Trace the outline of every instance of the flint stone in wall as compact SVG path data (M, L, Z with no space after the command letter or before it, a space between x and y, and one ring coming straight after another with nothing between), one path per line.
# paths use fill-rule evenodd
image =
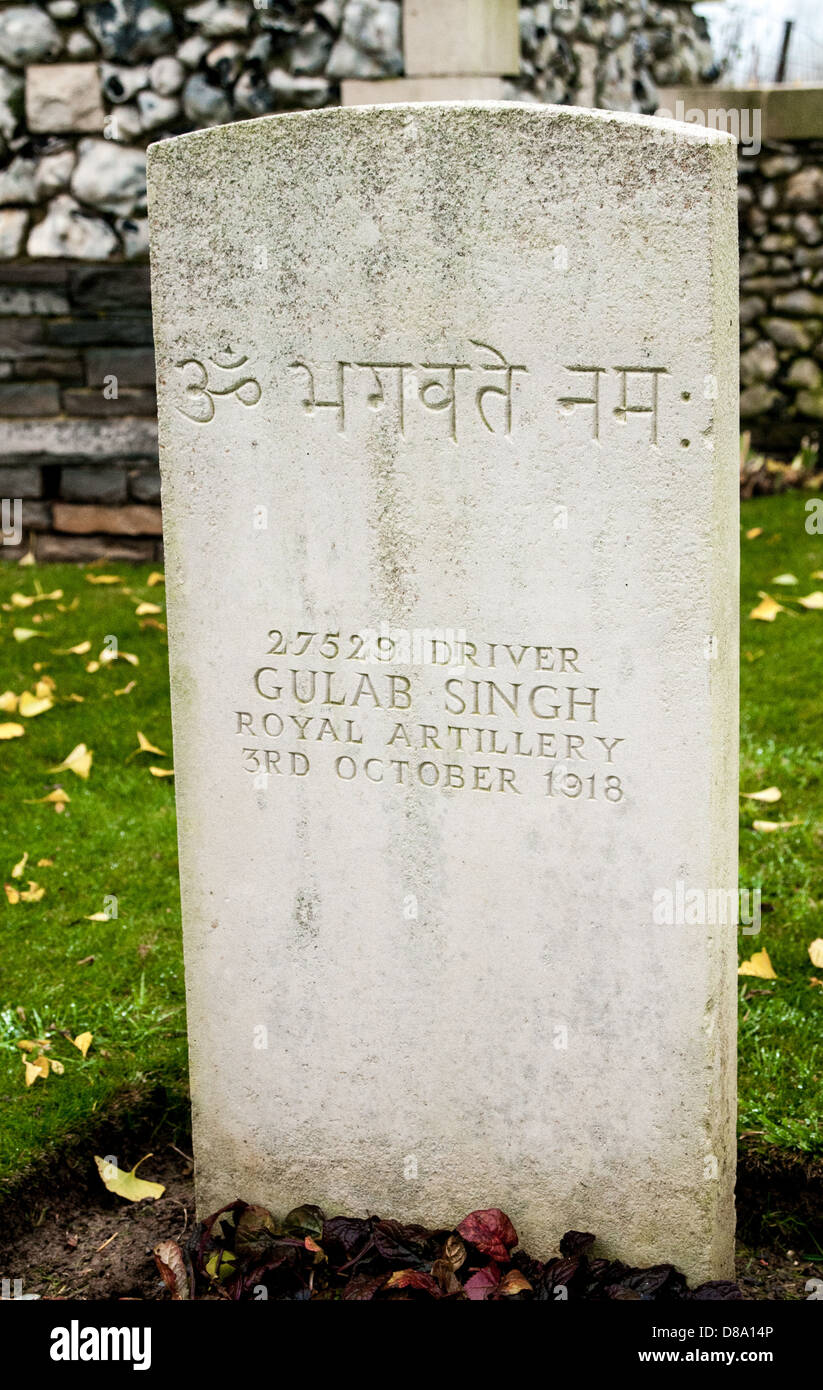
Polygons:
M56 133L98 131L102 130L105 116L101 98L100 80L97 65L92 63L48 64L27 67L25 97L27 125L30 131L37 133Z
M100 68L103 92L109 103L116 104L128 102L140 91L149 85L150 77L150 65L125 66L103 63Z
M182 87L186 77L186 71L181 60L172 56L164 56L156 59L150 68L150 82L152 89L160 95L166 97L175 95Z
M801 352L806 352L812 348L820 335L821 325L815 321L800 322L776 317L762 319L762 328L779 347Z
M818 244L823 238L823 230L820 217L807 212L800 212L794 220L794 227L798 236L806 245L813 246Z
M0 13L0 60L18 68L55 57L61 52L62 42L59 31L47 13L36 5L13 6Z
M115 221L116 229L121 241L126 258L130 260L147 255L149 247L148 236L148 218L120 218Z
M59 21L68 21L77 17L80 7L76 0L50 0L47 6L48 11L52 18Z
M823 203L823 169L815 166L810 166L800 170L789 178L786 186L784 198L785 205L790 208L808 208L817 211Z
M76 156L73 149L68 149L42 156L37 166L35 174L35 189L38 201L45 200L68 187Z
M779 368L779 362L776 350L773 343L762 339L741 355L740 363L741 380L746 386L761 382L768 382L776 375Z
M202 73L194 73L187 81L183 90L183 107L186 115L191 121L203 126L213 126L225 123L231 119L232 111L231 102L221 88L212 85Z
M811 358L798 358L792 363L786 378L788 385L813 391L817 391L823 383L823 371L817 363Z
M802 414L823 420L823 391L803 391L798 392L796 399L797 410Z
M9 139L13 136L16 127L22 113L24 84L22 77L6 68L0 67L0 136Z
M780 393L764 384L760 383L750 387L742 392L740 398L740 413L742 417L747 418L767 413L777 401L781 399Z
M153 91L149 90L138 93L137 103L142 131L150 131L169 126L175 122L181 113L181 103L174 98L164 97Z
M142 149L126 148L107 140L87 140L81 141L78 147L79 158L71 180L71 191L77 199L102 210L126 216L145 209L146 189L145 154Z
M98 51L96 43L84 29L75 29L69 34L66 41L66 51L68 56L75 59L83 59L95 56Z
M328 77L338 79L348 77L373 77L402 72L403 63L400 42L400 7L392 0L349 0L344 12L341 36L332 50L327 68Z
M11 209L0 211L0 259L13 259L19 255L25 234L28 221L28 214L25 210Z
M186 20L197 25L204 35L212 37L222 37L247 31L252 17L252 7L241 0L203 0L203 3L188 7L184 11Z
M130 62L148 57L154 57L166 51L174 43L174 26L170 11L153 0L103 0L103 2L89 6L86 12L87 27L99 44L104 56L115 61Z
M788 315L796 315L800 317L813 316L823 316L823 297L805 289L798 289L785 294L776 296L773 301L773 307L778 313Z
M104 221L85 212L71 196L62 193L51 202L45 218L33 228L28 238L27 255L34 257L66 257L87 260L105 260L119 249L116 235Z

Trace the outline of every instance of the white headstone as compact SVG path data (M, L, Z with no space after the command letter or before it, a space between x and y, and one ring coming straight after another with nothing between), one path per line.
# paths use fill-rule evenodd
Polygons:
M646 118L531 105L439 105L331 110L245 122L165 141L150 148L150 204L176 767L199 1210L207 1212L239 1196L282 1211L301 1201L447 1226L478 1206L505 1208L528 1249L547 1255L567 1227L596 1231L602 1251L643 1263L673 1259L694 1279L730 1272L733 1229L736 929L722 892L736 893L737 358L735 148L730 136Z

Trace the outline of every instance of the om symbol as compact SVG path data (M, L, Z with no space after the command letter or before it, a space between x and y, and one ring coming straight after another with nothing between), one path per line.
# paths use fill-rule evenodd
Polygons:
M234 396L243 405L249 407L256 405L261 400L262 390L258 381L249 375L227 381L225 385L219 384L221 378L210 382L210 368L198 359L189 358L175 364L176 369L184 374L184 393L187 403L185 407L177 405L178 412L198 423L208 423L213 419L215 412L215 397ZM230 348L207 359L208 363L220 373L235 373L249 361L246 356L233 354Z

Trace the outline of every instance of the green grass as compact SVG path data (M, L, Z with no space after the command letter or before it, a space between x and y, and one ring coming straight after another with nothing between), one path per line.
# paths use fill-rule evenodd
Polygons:
M162 585L147 587L150 567L106 567L123 578L117 585L91 585L86 576L99 568L0 566L0 690L19 693L47 673L56 682L55 707L31 719L0 712L0 722L23 723L26 735L0 744L3 779L2 879L24 889L29 876L47 890L41 901L0 907L0 1189L70 1135L83 1137L125 1092L137 1098L164 1087L179 1098L186 1082L183 982L176 861L173 779L154 779L148 766L171 765L171 759L145 754L130 759L138 730L170 752L166 634L135 615L137 601L164 602ZM763 890L761 934L740 937L741 959L766 947L778 976L777 982L741 978L740 1127L752 1143L823 1154L823 988L812 987L808 943L823 935L823 612L805 612L789 599L823 587L811 574L823 568L823 536L807 534L804 492L744 503L742 529L764 528L757 540L743 539L741 789L748 791L776 784L783 794L776 806L741 800L741 886ZM46 1035L66 1071L26 1088L18 1040ZM50 771L81 741L94 750L90 779ZM109 634L140 660L136 667L121 659L90 674L85 665L100 653ZM747 618L762 589L792 609L769 624ZM35 583L46 593L61 588L64 597L25 608L9 608L12 592L33 593ZM71 798L61 815L49 803L30 804L60 784ZM798 826L768 834L752 829L754 819L799 820ZM92 1032L94 1041L85 1060L62 1033ZM99 923L84 919L103 910L106 894L117 897L118 919ZM86 639L93 645L87 655L54 654ZM26 850L30 859L23 878L12 881L11 870ZM16 626L43 634L20 644L11 636ZM772 582L787 570L800 581L789 588ZM137 683L129 694L116 695L131 679ZM40 857L54 860L52 867L37 867Z
M762 889L762 922L759 936L740 936L741 960L765 947L779 979L773 982L741 978L739 1069L740 1129L759 1142L821 1154L823 1148L823 988L809 985L812 976L823 980L823 969L812 967L807 946L823 934L823 611L804 611L793 599L823 588L823 580L810 577L823 569L823 536L806 533L808 493L788 492L776 497L755 499L743 504L741 548L741 791L778 786L783 799L769 806L741 798L740 886ZM768 593L790 611L779 613L774 622L753 621L748 615L758 602L759 590ZM799 821L793 828L765 834L752 829L754 820ZM774 584L775 577L793 573L796 585ZM763 534L748 541L746 531L760 527Z
M101 570L49 566L0 569L0 602L8 606L12 593L63 590L63 599L44 603L0 613L0 691L29 689L46 673L56 682L55 707L32 718L0 712L0 723L22 723L25 735L0 743L3 789L2 880L25 890L29 877L46 890L42 901L0 906L0 1189L31 1159L88 1128L124 1090L147 1094L159 1084L180 1090L186 1074L185 1023L177 877L173 778L155 779L148 766L172 765L172 759L143 754L128 761L140 731L171 755L166 634L134 615L139 599L165 606L163 585L146 586L151 567L105 568L122 576L122 585L92 585L85 577ZM39 1038L51 1034L51 1052L66 1069L26 1088L18 1040ZM93 765L87 782L70 772L49 772L81 741L93 750ZM138 666L119 659L90 674L86 668L113 634L121 650L137 655ZM49 803L30 804L60 784L71 798L61 815ZM83 919L103 911L106 894L117 898L117 919L93 923ZM86 1060L61 1031L94 1034ZM92 649L86 656L54 654L88 639ZM21 880L11 879L11 870L27 850L30 859ZM20 644L11 636L15 626L42 634ZM114 695L133 679L136 685L129 694ZM37 867L40 858L53 859L53 867Z

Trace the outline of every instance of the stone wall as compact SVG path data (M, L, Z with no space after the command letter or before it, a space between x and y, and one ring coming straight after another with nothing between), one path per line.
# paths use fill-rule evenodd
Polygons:
M189 5L152 0L51 0L43 5L0 4L0 496L22 499L24 533L18 546L3 546L6 559L32 545L41 557L91 559L103 553L155 557L160 543L150 313L146 267L145 146L153 140L195 128L279 111L335 104L344 79L388 77L402 73L401 6L394 0L207 0ZM509 97L654 111L660 86L714 79L705 25L683 0L547 0L521 6L521 68L505 85Z
M741 419L743 428L751 431L754 448L785 453L795 450L805 435L818 433L823 412L823 140L767 143L758 155L740 160L741 328Z

